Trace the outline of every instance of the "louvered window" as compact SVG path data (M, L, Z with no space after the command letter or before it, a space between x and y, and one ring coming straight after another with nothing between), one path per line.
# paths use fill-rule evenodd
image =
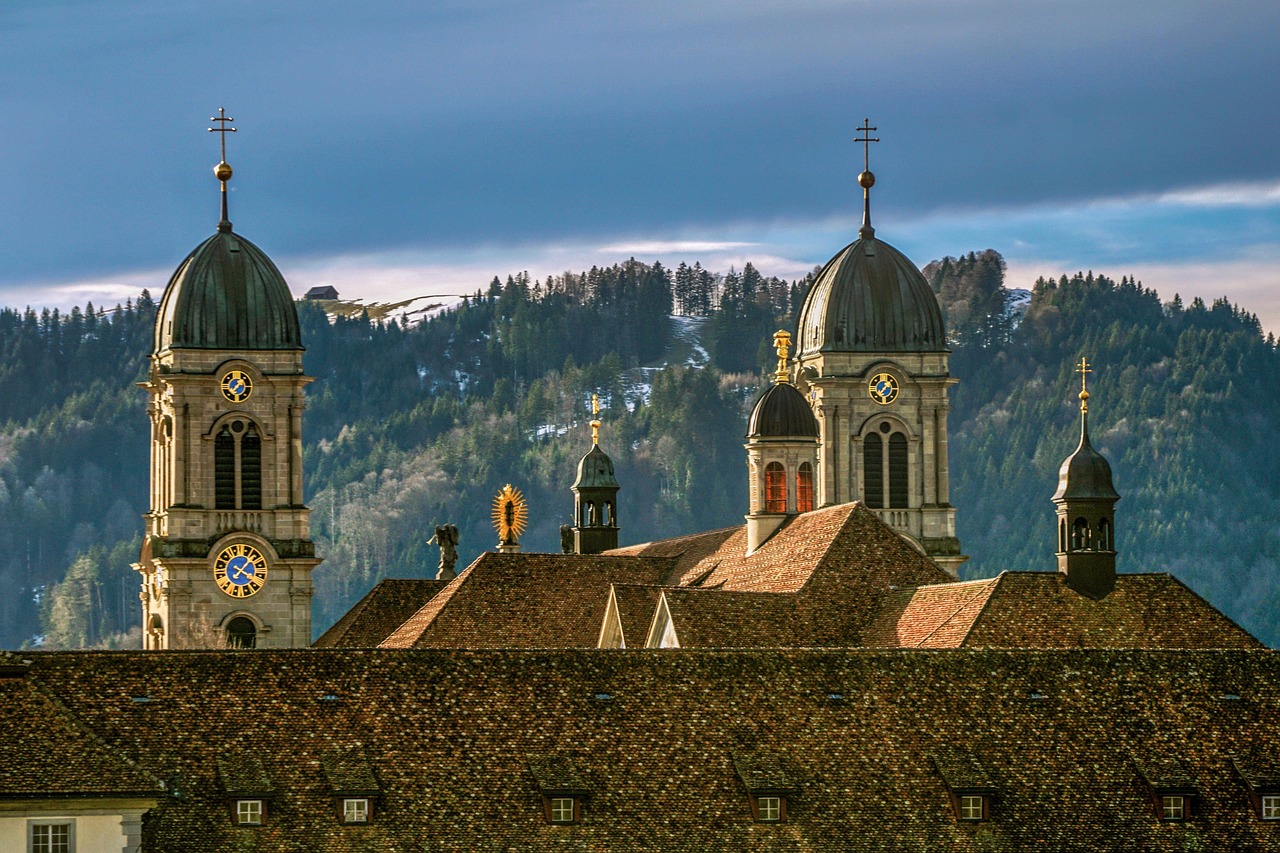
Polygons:
M889 456L888 460L889 488L888 504L889 508L908 508L908 448L906 436L901 433L893 433L889 439Z
M864 442L863 462L864 480L864 498L866 506L873 508L884 508L884 462L883 443L879 435L872 433L867 436Z
M813 510L814 504L813 471L810 463L806 462L800 465L797 474L797 512L809 512Z
M224 426L215 439L215 509L236 509L235 490L235 440L228 426Z
M214 439L214 496L216 509L262 510L262 439L255 426L238 420L223 427Z

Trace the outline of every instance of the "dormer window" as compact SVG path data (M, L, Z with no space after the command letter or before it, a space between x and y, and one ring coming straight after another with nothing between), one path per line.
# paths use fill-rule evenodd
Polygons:
M342 803L342 819L344 824L367 824L370 819L370 800L366 798L343 798Z
M1267 794L1261 796L1261 816L1263 820L1272 821L1280 821L1280 794Z
M1183 795L1162 795L1161 800L1161 820L1175 822L1185 820L1188 816L1188 798Z
M240 799L235 801L235 821L237 825L246 826L257 826L263 824L265 815L265 801L260 799Z
M579 822L580 816L579 801L577 797L571 796L554 796L545 798L545 807L548 821L552 824L574 824Z
M781 794L766 794L754 796L754 819L762 823L776 823L781 822L785 819L786 809L786 796Z
M986 820L988 816L988 797L980 794L963 794L958 797L958 816L961 821L978 822Z

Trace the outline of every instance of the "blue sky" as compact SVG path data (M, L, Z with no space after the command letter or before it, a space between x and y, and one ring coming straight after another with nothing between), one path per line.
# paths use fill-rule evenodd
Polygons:
M147 285L157 294L175 265L217 222L216 137L204 131L221 105L241 129L229 142L235 227L270 253L298 292L321 282L370 301L478 288L492 276L526 269L538 276L627 258L699 261L719 269L751 260L767 272L793 276L824 261L854 236L860 212L856 127L869 115L883 141L872 148L877 233L922 264L936 257L992 247L1007 256L1011 287L1079 269L1136 276L1165 295L1229 296L1280 332L1280 3L1082 2L898 0L894 2L606 2L149 2L6 2L0 5L0 154L0 304L112 302Z

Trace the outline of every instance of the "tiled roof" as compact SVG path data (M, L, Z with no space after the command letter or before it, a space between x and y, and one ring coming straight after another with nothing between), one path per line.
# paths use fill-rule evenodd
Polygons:
M627 648L643 648L652 622L659 597L664 588L656 585L614 584L612 589L623 633L623 637Z
M135 653L90 652L32 654L31 680L153 777L181 780L181 798L165 798L144 820L144 849L222 851L610 850L983 851L1180 851L1188 849L1258 851L1280 847L1280 826L1259 819L1231 759L1246 743L1276 759L1280 750L1280 654L1265 650L1183 651L1115 650L928 650L407 651L343 650ZM323 756L362 744L382 786L379 805L369 826L344 826L337 820ZM276 792L264 827L233 828L215 769L220 756L257 754ZM956 744L980 759L997 794L981 827L957 824L944 780L931 757ZM796 776L784 824L753 823L735 758L746 753L780 755ZM548 825L532 762L567 753L591 790L578 825ZM1191 821L1180 827L1158 822L1138 762L1155 764L1177 756L1199 793ZM57 720L48 709L0 702L0 744L34 736L31 718ZM55 762L10 752L23 773L59 772ZM129 697L146 694L155 700L140 706Z
M669 588L663 591L681 648L723 648L788 647L812 645L803 634L803 626L797 618L797 596L792 594L777 594L754 592L733 592L695 588Z
M891 593L865 635L866 646L883 647L1114 648L1263 648L1261 643L1169 574L1118 574L1114 591L1097 601L1073 591L1058 572L1006 572L993 579L898 590Z
M446 581L433 579L384 579L379 582L312 645L317 648L375 648L445 586Z
M976 618L986 604L997 584L997 578L968 582L944 584L896 590L887 596L883 606L863 637L863 644L869 647L937 648L955 648L962 645Z
M998 787L996 782L997 774L989 768L975 755L963 748L953 745L943 745L932 752L929 756L946 785L952 792L962 792L996 791Z
M362 744L343 750L331 751L322 757L321 764L327 781L335 794L358 795L373 795L378 792L379 786L370 760Z
M1155 791L1196 793L1196 774L1174 754L1154 755L1147 753L1133 756L1134 763L1138 771L1149 786Z
M276 791L270 776L265 769L260 755L228 750L226 754L220 754L216 761L219 782L224 793L228 796L254 796L269 797Z
M669 560L597 555L570 555L530 553L500 554L490 552L483 554L381 644L383 648L593 648L597 643L612 583L655 584L668 571Z
M56 700L25 678L2 677L0 686L0 799L135 797L157 798L163 795L163 788L159 779L132 763L123 752L105 743Z

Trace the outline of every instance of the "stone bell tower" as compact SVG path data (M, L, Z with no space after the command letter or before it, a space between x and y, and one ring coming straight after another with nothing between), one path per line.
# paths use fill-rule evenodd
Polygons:
M141 558L134 566L141 574L145 649L242 647L281 648L309 646L311 638L312 571L317 564L302 493L302 440L303 387L312 379L303 373L299 324L293 298L280 272L262 251L234 231L228 217L227 184L233 173L225 158L225 135L232 120L221 111L212 131L222 133L222 159L214 171L221 184L221 217L215 234L195 248L170 278L158 310L149 378L145 384L151 428L151 491Z
M958 381L949 375L949 355L940 305L920 270L905 255L878 238L871 224L870 191L876 180L864 161L864 171L857 177L864 194L864 216L858 239L840 251L820 271L804 303L798 321L797 384L808 397L821 428L817 499L822 506L858 500L954 576L964 560L956 533L954 507L949 503L947 389ZM875 142L869 122L860 128L864 145Z

